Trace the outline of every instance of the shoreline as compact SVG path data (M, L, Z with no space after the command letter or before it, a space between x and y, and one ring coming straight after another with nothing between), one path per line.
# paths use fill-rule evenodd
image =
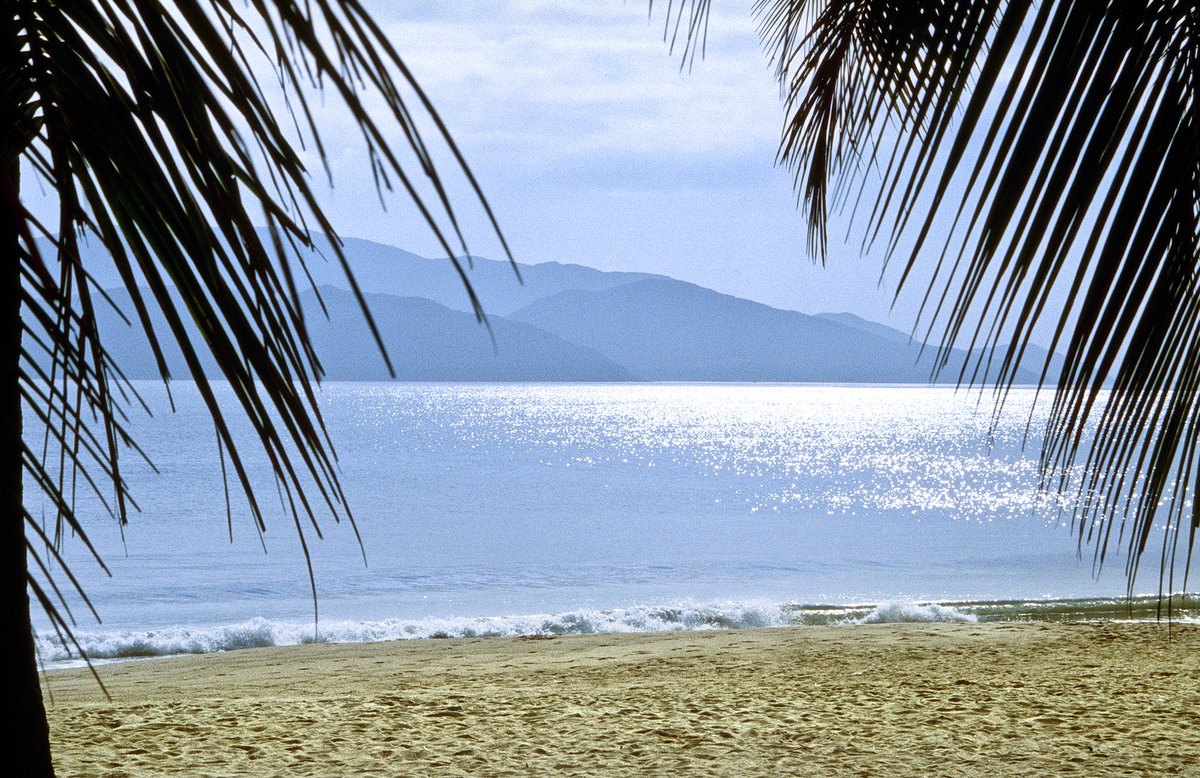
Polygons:
M1155 595L1124 597L1013 598L989 600L896 600L873 603L801 604L758 599L705 602L687 599L657 603L498 615L363 619L326 618L321 624L319 642L348 643L422 639L484 638L689 631L720 629L952 622L973 623L1007 622L1138 621L1200 624L1200 593L1174 594L1168 602ZM206 624L169 624L140 628L121 626L77 630L75 636L96 665L253 648L294 646L314 642L314 622L257 617ZM64 645L49 627L38 629L38 650L47 670L87 666L70 644Z
M60 775L423 775L436 774L767 775L1155 774L1196 769L1200 756L1200 626L1188 624L987 622L823 626L539 637L420 639L376 643L316 644L117 662L96 668L113 698L107 701L86 668L56 669L43 674L56 768Z

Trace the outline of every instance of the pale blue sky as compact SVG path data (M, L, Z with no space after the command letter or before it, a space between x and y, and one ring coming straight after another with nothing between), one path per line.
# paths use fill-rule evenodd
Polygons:
M537 0L477 3L391 3L374 0L368 4L447 122L487 193L519 262L572 261L606 270L635 270L662 273L776 306L808 312L849 311L909 330L920 298L915 287L889 316L895 273L879 288L881 255L860 256L855 240L845 245L833 234L828 268L815 267L806 251L806 234L787 170L773 166L784 111L770 65L759 44L749 0L715 2L704 57L688 72L663 41L663 3L649 19L644 0ZM401 198L391 198L387 214L380 211L361 148L331 114L327 139L344 139L344 148L331 143L335 184L326 204L342 234L393 244L433 257L440 249ZM500 257L476 213L467 219L473 253Z
M574 262L603 269L661 273L778 307L810 313L847 311L911 331L925 288L919 275L891 309L900 262L881 281L882 252L860 253L861 233L846 236L845 223L831 225L828 266L815 265L807 251L806 227L797 206L790 173L774 164L783 115L779 89L757 35L751 0L715 0L708 28L706 55L687 70L663 40L666 3L658 2L651 18L647 0L472 0L468 2L365 2L444 119L487 194L518 262ZM316 98L314 106L335 184L330 190L311 142L305 153L324 206L341 235L383 242L435 258L443 253L411 204L402 195L391 195L382 211L361 137L337 100ZM464 181L451 175L451 192L474 254L496 258L504 256ZM55 207L51 198L38 198L32 184L23 190L24 199L40 217L53 222ZM448 152L433 148L444 172L454 169ZM266 63L259 80L268 87L274 80ZM279 118L287 122L285 103L278 98ZM396 147L405 146L397 128Z

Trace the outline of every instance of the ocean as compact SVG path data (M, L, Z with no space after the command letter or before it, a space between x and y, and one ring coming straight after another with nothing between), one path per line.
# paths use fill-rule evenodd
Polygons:
M349 524L322 520L323 540L308 532L317 592L316 610L296 530L280 505L265 458L250 456L252 475L268 512L268 530L260 539L242 496L234 492L232 539L213 428L193 384L172 383L173 414L161 383L137 383L154 415L131 412L130 428L158 472L131 455L122 462L139 509L123 532L95 500L80 499L80 515L112 575L108 577L73 537L62 551L103 621L74 599L75 635L94 661L308 642L696 629L922 620L1156 618L1158 559L1147 557L1133 600L1127 600L1123 549L1099 569L1070 528L1072 500L1040 489L1037 461L1044 410L1031 389L1015 389L995 419L992 394L939 387L687 384L476 384L328 383L318 393L362 544ZM79 661L35 612L39 653L48 668ZM54 515L26 485L33 514ZM1199 616L1191 599L1176 619Z

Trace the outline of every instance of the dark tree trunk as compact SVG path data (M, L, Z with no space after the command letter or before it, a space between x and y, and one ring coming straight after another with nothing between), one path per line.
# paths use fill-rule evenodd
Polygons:
M27 555L23 512L22 413L19 379L21 336L18 195L19 163L7 155L0 170L0 307L0 623L5 631L0 639L0 703L9 723L0 725L0 755L8 775L31 776L53 776L46 715L44 710L33 637L27 581Z
M47 720L43 703L32 629L27 574L28 563L23 505L22 410L20 383L21 317L20 156L35 134L30 106L32 86L29 80L30 65L24 55L22 17L30 9L9 0L0 19L0 623L4 632L0 640L0 707L9 723L0 723L0 755L7 775L53 776Z

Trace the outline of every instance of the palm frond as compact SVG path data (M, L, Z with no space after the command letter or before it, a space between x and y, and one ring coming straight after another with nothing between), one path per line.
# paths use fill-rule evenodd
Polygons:
M29 581L56 628L70 636L70 615L50 570L61 563L56 547L69 532L87 541L84 523L74 510L79 486L91 490L121 526L134 504L122 475L123 456L135 446L124 427L124 405L142 401L122 375L97 328L96 306L110 304L79 257L82 234L98 240L107 249L131 299L126 315L146 332L164 379L170 379L163 344L177 345L214 423L224 471L245 495L256 527L265 528L265 514L230 426L234 414L247 418L278 479L304 550L322 515L351 519L313 387L322 370L308 342L295 276L306 273L301 252L326 237L362 303L335 231L319 205L301 150L310 146L325 160L318 113L309 101L315 89L339 101L360 133L381 198L394 187L413 203L451 261L470 252L434 156L439 145L472 188L503 245L495 217L449 132L393 46L356 0L317 0L302 4L277 0L179 0L95 0L86 3L16 0L5 8L17 57L0 82L5 108L20 119L4 139L4 191L16 196L22 184L48 187L59 199L58 223L43 226L12 196L6 213L16 224L24 348L19 359L20 393L43 432L41 451L26 449L23 465L56 514L53 532L44 532L27 511L25 521L39 548ZM271 64L288 106L282 117L254 74ZM211 383L216 377L229 382L235 403L220 403ZM37 181L18 181L18 161L23 161ZM203 355L210 354L220 370L206 374ZM483 312L467 284L479 318Z
M852 192L866 247L886 235L888 256L902 255L901 287L928 271L930 278L918 325L940 335L942 358L955 346L970 346L985 355L959 379L1010 385L1033 335L1047 326L1066 359L1060 375L1051 374L1048 356L1041 383L1055 390L1041 461L1048 483L1079 488L1083 500L1074 521L1082 542L1092 542L1100 565L1113 542L1125 544L1130 592L1157 520L1165 525L1160 591L1173 591L1175 569L1188 570L1200 515L1194 504L1200 370L1200 295L1197 290L1200 147L1195 78L1200 32L1194 7L1174 0L1030 2L1026 0L828 0L821 2L759 0L756 7L765 43L776 64L787 110L779 160L792 168L808 216L813 254L825 257L829 211ZM1068 305L1054 309L1064 289Z

